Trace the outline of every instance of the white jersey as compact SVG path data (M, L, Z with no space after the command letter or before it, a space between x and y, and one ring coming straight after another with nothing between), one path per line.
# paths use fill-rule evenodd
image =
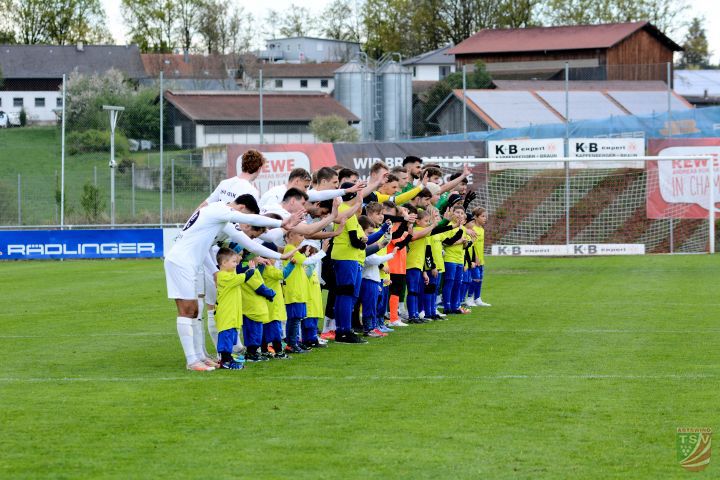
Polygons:
M191 266L196 268L200 266L215 238L228 222L239 223L276 228L281 226L281 221L257 215L239 213L224 202L214 202L194 212L183 228L172 247L166 256L166 260L179 265Z
M285 194L288 189L286 185L279 185L272 188L263 194L259 202L259 206L261 209L266 206L281 203ZM307 191L309 202L318 202L335 198L343 195L346 193L344 189L322 190L316 190L312 189Z
M257 201L259 197L259 192L248 180L239 178L236 176L221 181L217 187L206 200L207 204L220 201L226 203L233 201L239 196L245 194L251 194Z

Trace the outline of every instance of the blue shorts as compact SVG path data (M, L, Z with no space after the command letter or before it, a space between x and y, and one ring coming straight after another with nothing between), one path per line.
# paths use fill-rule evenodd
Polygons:
M484 276L484 265L482 265L471 269L471 274L472 280L482 280Z
M237 342L238 338L238 330L234 328L230 328L232 329L224 330L218 333L217 350L218 353L232 353L234 347Z

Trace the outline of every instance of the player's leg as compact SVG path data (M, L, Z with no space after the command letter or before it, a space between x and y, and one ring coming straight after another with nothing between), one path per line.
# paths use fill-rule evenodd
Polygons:
M457 271L457 266L463 267L459 264L446 262L445 267L445 272L443 280L442 297L443 307L446 314L454 310L452 302L453 290L455 287L455 278Z
M198 305L195 290L195 277L198 269L173 263L166 260L164 264L168 297L175 301L177 309L176 325L177 331L186 360L186 364L189 369L202 371L213 370L213 368L202 363L205 355L201 352L197 352L195 346L193 325L196 321L198 310Z

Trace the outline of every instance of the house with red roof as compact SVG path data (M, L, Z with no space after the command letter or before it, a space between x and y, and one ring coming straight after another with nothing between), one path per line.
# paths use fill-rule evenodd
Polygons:
M668 80L667 64L672 70L673 54L683 49L648 21L637 22L510 29L483 29L449 50L448 54L455 56L458 67L480 61L486 64L487 70L494 79L512 78L545 80L563 78L566 61L571 69L571 80Z

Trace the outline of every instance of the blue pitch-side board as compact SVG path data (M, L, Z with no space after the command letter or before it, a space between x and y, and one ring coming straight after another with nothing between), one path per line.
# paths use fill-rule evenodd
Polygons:
M107 230L32 230L0 231L0 260L45 259L102 258L151 258L163 256L163 229L109 229Z

